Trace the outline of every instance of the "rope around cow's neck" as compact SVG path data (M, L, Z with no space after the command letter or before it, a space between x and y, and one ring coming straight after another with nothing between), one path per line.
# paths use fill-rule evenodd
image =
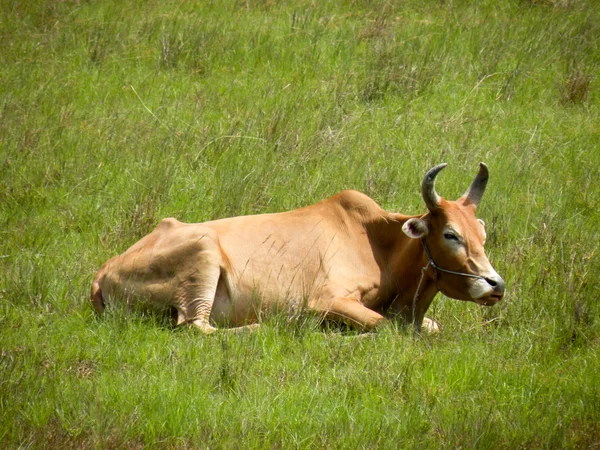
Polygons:
M420 292L421 286L425 276L427 269L431 266L437 271L438 271L454 275L478 279L485 279L485 277L478 275L463 273L441 268L434 261L432 257L425 238L423 238L422 241L428 260L427 264L421 268L421 276L417 288L413 297L412 306L412 312L413 324L415 321L415 315L416 303L418 299ZM437 286L437 272L434 280L436 284L436 288L439 292L440 289Z
M431 264L431 259L425 266L421 268L421 276L416 290L413 298L412 305L412 315L413 325L415 322L415 313L416 303L419 296L420 290L426 271ZM437 284L436 287L437 289Z

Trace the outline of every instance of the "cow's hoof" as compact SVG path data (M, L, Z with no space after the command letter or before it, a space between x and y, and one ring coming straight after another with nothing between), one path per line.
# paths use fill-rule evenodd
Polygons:
M439 333L440 330L439 325L436 321L433 320L428 318L424 318L422 323L421 330L422 333L430 334L434 334Z

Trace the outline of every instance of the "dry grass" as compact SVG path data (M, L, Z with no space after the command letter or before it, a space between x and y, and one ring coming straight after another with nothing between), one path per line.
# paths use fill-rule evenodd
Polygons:
M574 104L579 104L583 103L587 100L592 80L592 76L579 70L573 70L565 79L561 87L563 102Z

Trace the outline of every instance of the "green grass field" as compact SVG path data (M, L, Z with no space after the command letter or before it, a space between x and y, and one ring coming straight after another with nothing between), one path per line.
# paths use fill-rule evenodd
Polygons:
M600 8L593 0L425 1L172 1L0 0L0 448L479 448L598 448L600 444L600 233L600 90ZM134 243L166 216L193 223L233 215L281 211L310 204L346 188L362 190L388 209L414 215L425 211L419 188L425 171L441 161L450 163L437 182L438 193L454 200L468 187L481 160L490 166L490 184L478 212L488 227L488 256L508 285L504 302L490 309L437 296L428 315L441 323L441 334L421 338L398 324L388 324L374 336L363 337L334 327L323 329L310 317L289 323L286 317L267 318L258 332L204 336L190 327L173 329L165 318L122 313L96 318L88 301L91 278L102 263Z

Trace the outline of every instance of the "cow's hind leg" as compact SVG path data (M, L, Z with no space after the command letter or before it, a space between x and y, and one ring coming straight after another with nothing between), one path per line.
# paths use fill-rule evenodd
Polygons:
M210 248L217 243L208 239L205 243L206 248L199 250L196 257L190 267L190 272L181 284L175 306L177 310L177 324L190 323L206 334L214 333L218 329L210 324L210 318L222 269L220 252L216 249ZM256 328L259 324L252 324L244 326L222 329L228 332L240 332Z
M197 270L188 277L184 282L184 286L183 290L185 298L183 302L185 309L183 313L178 314L178 324L185 322L190 323L206 334L210 334L217 330L210 323L210 316L214 301L216 289L220 275L220 266L211 253L207 252L200 256L198 263Z
M190 246L180 250L183 254L181 256L177 255L179 259L185 261L178 269L179 280L172 306L177 309L177 325L188 323L193 325L206 334L213 333L217 329L210 324L210 317L221 272L222 258L216 233L212 230L204 229L197 235L189 236Z
M228 333L232 333L249 332L254 330L260 327L260 324L256 323L253 324L250 324L237 327L229 328L221 328L220 327L219 332Z

